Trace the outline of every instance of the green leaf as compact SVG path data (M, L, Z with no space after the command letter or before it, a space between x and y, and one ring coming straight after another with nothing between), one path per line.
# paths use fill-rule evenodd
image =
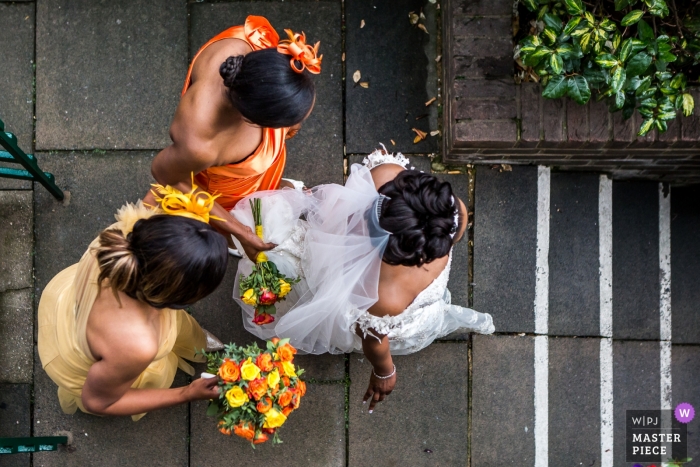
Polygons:
M615 93L619 92L622 88L625 82L626 78L626 74L625 70L621 67L617 67L614 72L610 84L611 89Z
M565 95L568 89L568 85L563 75L556 75L551 78L549 82L542 92L543 97L551 99L559 98Z
M546 13L543 18L545 25L553 29L559 34L563 29L563 24L560 18L552 14Z
M600 23L600 27L605 30L609 32L612 32L616 30L616 26L614 22L607 18L604 18Z
M632 10L631 12L624 16L621 21L621 25L626 27L635 24L642 18L644 14L644 10Z
M538 0L521 0L530 11L536 11L539 4Z
M591 94L589 86L587 81L582 75L577 75L572 77L567 78L567 92L568 96L572 98L577 103L582 105L588 102L590 98Z
M616 109L622 109L625 103L625 93L622 91L618 91L620 92L615 93L614 100L614 104Z
M585 8L581 0L564 0L568 13L573 16L581 14L585 9Z
M595 85L605 83L607 75L602 71L596 68L584 68L583 75L586 79L589 85Z
M670 81L673 77L672 73L668 72L656 72L654 75L658 81L664 82L665 81Z
M675 111L673 112L662 112L657 115L657 119L664 121L671 120L676 118L676 113Z
M651 98L646 98L640 102L640 107L651 108L653 108L652 109L657 107L658 103L655 99Z
M542 32L542 34L545 40L546 44L551 46L552 45L556 42L557 36L557 31L549 27L546 27Z
M582 54L580 50L571 43L565 43L557 47L556 51L563 59L567 59L573 57L579 58Z
M584 16L589 25L592 27L595 25L595 19L591 13L587 11L584 14Z
M592 36L593 32L588 32L590 33L585 34L580 38L579 43L581 48L584 53L587 53L590 49Z
M584 35L588 33L593 29L587 26L583 26L576 29L572 32L569 34L573 37L579 37Z
M655 120L652 118L646 118L642 124L638 133L639 136L644 136L651 130L655 123Z
M619 54L619 58L621 62L625 63L630 56L632 52L633 47L632 38L627 38L622 44Z
M683 113L686 117L690 116L693 112L694 108L694 99L692 95L688 93L684 93L681 98L682 98L682 109Z
M634 95L627 95L625 103L622 110L623 119L627 120L633 115L635 108L636 104L636 100Z
M667 129L667 124L666 120L657 119L655 122L655 124L657 128L660 132L665 132ZM674 119L675 117L675 113L673 117Z
M563 71L563 61L560 55L555 53L551 55L550 60L550 66L552 70L553 73L557 75L561 74Z
M620 11L627 7L629 4L628 0L615 0L615 9L616 11Z
M609 54L602 54L595 57L595 62L599 65L604 68L611 68L617 66L619 62L613 55Z
M571 35L572 33L581 22L582 21L582 17L578 16L580 17L575 17L570 20L569 21L565 27L564 26L563 33L565 35Z
M677 56L673 54L668 52L663 52L665 53L660 53L658 58L660 61L667 62L674 62L677 60Z
M650 25L643 20L639 20L637 24L638 37L643 41L650 42L654 40L654 32Z
M523 58L523 63L527 66L535 67L539 64L541 60L553 52L549 48L542 46L540 46L532 53L527 56L528 57Z
M632 75L640 75L644 73L649 67L652 61L652 57L645 52L639 52L630 59L628 63L626 68L627 74Z

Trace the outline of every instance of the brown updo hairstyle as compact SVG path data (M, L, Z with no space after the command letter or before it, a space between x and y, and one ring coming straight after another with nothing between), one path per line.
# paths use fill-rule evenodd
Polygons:
M118 292L123 292L130 297L156 308L181 308L194 303L212 293L221 282L226 272L228 258L227 241L208 224L180 216L157 215L136 222L132 232L125 238L119 229L104 230L99 237L100 246L95 249L100 271L98 283L102 284L107 281L118 300Z

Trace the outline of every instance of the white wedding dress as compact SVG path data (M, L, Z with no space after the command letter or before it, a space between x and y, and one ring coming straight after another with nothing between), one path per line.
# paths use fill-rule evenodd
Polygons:
M365 159L363 165L354 164L345 186L325 185L314 188L311 195L288 189L257 193L250 196L263 198L264 241L279 244L267 255L285 275L301 278L284 301L277 304L275 322L261 326L253 324L254 308L239 300L239 277L250 273L254 264L246 258L241 259L233 296L242 308L244 325L248 331L263 339L275 337L290 338L293 345L305 353L343 353L362 350L362 341L356 333L357 328L366 336L376 337L374 332L388 336L391 353L397 355L413 353L460 328L483 334L494 333L494 327L491 315L452 304L448 284L452 254L440 275L399 315L378 317L367 311L377 300L381 258L390 234L379 227L376 206L378 195L370 174L370 169L386 163L398 164L405 168L410 163L402 154L392 155L376 151ZM249 203L246 198L230 212L245 225L253 226ZM297 219L303 213L307 220Z

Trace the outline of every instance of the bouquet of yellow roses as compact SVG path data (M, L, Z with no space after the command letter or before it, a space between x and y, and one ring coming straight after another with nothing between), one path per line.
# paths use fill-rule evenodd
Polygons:
M262 325L274 322L274 316L276 312L275 303L283 299L291 290L293 284L298 283L299 279L288 278L278 271L276 264L269 260L265 254L262 252L257 255L252 273L245 278L241 274L239 287L241 300L248 305L255 307L253 324ZM261 217L261 198L249 199L255 224L256 235L263 239L263 229Z
M290 345L288 339L274 338L267 342L267 348L264 352L255 343L246 347L240 347L233 344L227 345L221 353L205 353L208 365L207 370L210 376L219 375L220 399L211 401L206 414L217 417L219 431L226 435L234 434L250 441L253 445L266 442L272 435L273 443L281 443L276 430L284 424L291 412L299 407L300 401L306 392L306 383L299 378L305 371L293 364L296 349Z

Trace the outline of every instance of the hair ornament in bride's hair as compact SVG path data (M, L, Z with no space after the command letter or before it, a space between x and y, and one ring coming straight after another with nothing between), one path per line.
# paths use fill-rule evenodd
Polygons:
M221 195L212 195L206 192L202 191L197 192L198 187L194 182L194 175L192 172L192 190L188 193L184 193L179 190L168 185L152 184L155 190L151 190L164 213L166 214L185 217L203 222L208 224L210 220L224 220L216 216L210 215L210 211L214 208L215 200Z
M452 232L450 234L451 238L454 238L456 234L459 229L459 210L457 206L456 200L454 196L452 196L452 204L454 209L455 207L455 211L453 216L454 222L454 228Z
M293 70L298 73L302 73L305 69L314 74L319 74L321 70L322 55L318 56L318 52L320 41L313 46L306 44L305 32L295 33L289 29L285 29L289 39L280 40L276 50L282 54L291 55L290 65Z

